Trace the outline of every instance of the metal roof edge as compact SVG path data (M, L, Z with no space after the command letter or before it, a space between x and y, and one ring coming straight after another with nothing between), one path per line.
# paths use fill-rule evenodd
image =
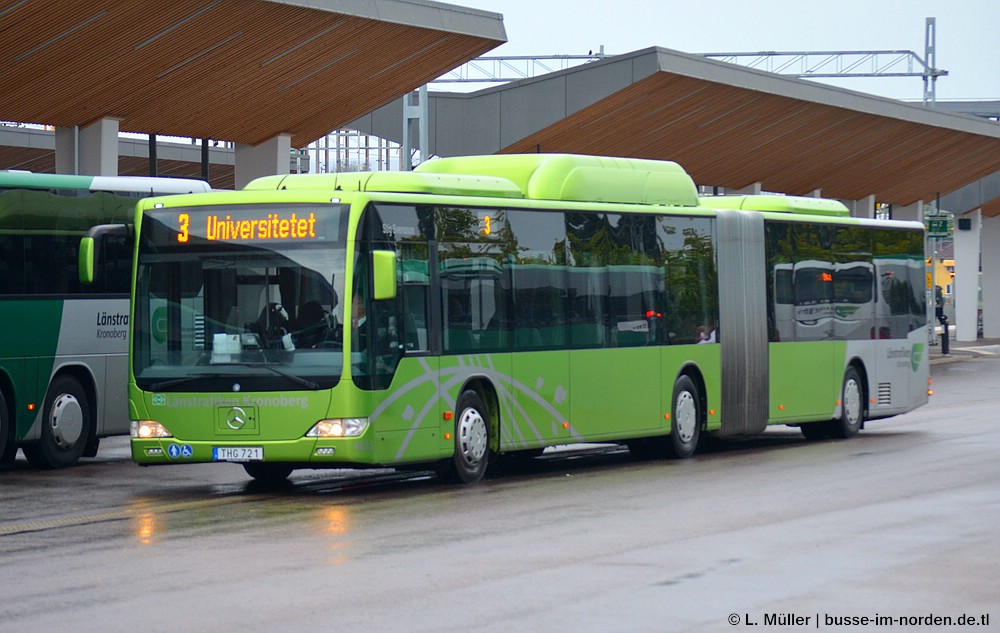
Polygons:
M351 0L347 2L340 0L264 0L264 1L394 23L492 39L506 42L507 38L503 22L503 16L499 13L438 2L431 0Z
M929 108L921 104L907 102L807 80L754 69L665 48L657 47L659 67L661 71L749 90L880 116L884 116L913 123L946 128L962 132L1000 138L1000 123L968 115Z
M437 99L458 99L471 100L537 83L559 80L570 75L624 62L633 63L633 84L657 72L665 72L748 90L864 113L1000 139L1000 123L969 115L926 107L918 103L912 103L811 81L745 67L663 47L654 46L619 55L609 55L604 59L541 75L465 93L442 91L433 91L428 94ZM642 66L643 58L653 58L653 64Z
M649 47L628 53L616 55L608 55L602 60L582 64L544 74L504 83L469 92L435 91L429 91L429 97L440 98L473 99L526 86L537 83L556 80L571 75L626 62L633 63L642 58L649 57L651 61L648 72L640 73L638 77L633 69L632 84L656 73L656 59L659 47Z

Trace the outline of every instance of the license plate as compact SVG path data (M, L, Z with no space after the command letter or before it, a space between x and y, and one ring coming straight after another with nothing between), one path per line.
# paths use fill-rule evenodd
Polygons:
M214 461L242 462L257 461L262 461L264 456L262 447L213 447L213 457Z

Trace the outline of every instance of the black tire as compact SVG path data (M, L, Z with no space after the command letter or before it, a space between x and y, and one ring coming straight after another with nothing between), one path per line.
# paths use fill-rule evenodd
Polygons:
M294 469L290 466L283 464L259 462L248 462L242 464L244 469L248 475L257 481L269 485L275 485L285 481Z
M671 429L668 447L670 456L675 458L682 459L690 457L695 453L699 442L702 422L701 399L700 392L692 379L686 375L681 375L675 382L671 407Z
M15 459L17 448L15 441L15 436L14 421L7 406L6 400L2 392L0 392L0 465L8 465L13 463Z
M828 428L827 424L822 422L813 422L815 423L800 424L799 428L806 439L813 440L820 440L829 437Z
M634 439L626 441L626 445L634 459L641 461L667 458L682 459L692 456L697 450L701 436L701 402L698 388L690 377L683 375L675 381L671 406L671 431L666 435Z
M475 483L483 478L490 463L491 454L490 449L491 435L489 413L480 395L475 390L465 390L459 398L456 409L454 441L454 453L451 459L446 462L442 473L446 479L468 484Z
M626 441L626 445L631 455L635 460L644 461L663 458L667 455L666 446L668 440L668 436L657 436L659 437L633 439Z
M43 405L41 436L38 441L23 446L24 454L33 466L41 468L61 468L73 465L79 460L88 444L92 431L93 423L87 394L77 380L70 376L62 375L56 377L51 383Z
M839 418L832 420L827 423L828 432L833 438L848 439L857 435L863 425L865 417L865 388L857 370L852 366L845 371L841 394L841 414Z

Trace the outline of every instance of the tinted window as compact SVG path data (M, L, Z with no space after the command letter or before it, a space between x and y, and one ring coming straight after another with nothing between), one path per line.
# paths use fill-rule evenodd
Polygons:
M826 225L792 222L766 222L765 227L768 275L767 282L770 341L837 340L856 340L872 338L903 338L911 331L925 324L923 241L921 231L871 228L857 225Z
M658 256L664 275L666 299L665 311L666 319L666 335L671 343L717 342L721 334L718 330L717 274L713 235L713 219L702 218L661 216L657 218Z

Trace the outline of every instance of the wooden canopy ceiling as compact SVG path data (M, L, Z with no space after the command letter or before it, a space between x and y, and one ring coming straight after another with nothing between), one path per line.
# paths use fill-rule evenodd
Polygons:
M874 194L877 201L905 205L919 200L928 201L1000 170L1000 124L792 79L732 67L720 73L716 62L660 49L654 51L661 59L657 69L638 80L501 149L505 152L561 152L614 155L674 160L682 165L697 183L739 189L760 181L764 190L803 195L821 187L822 196L856 200ZM984 205L984 213L1000 214L1000 204ZM594 65L566 72L597 72ZM679 58L682 71L671 68Z
M351 120L502 44L505 38L501 15L419 0L312 0L308 2L249 0L0 0L0 120L70 127L89 124L105 117L118 118L121 131L225 140L254 145L280 134L290 134L293 147L302 147Z

